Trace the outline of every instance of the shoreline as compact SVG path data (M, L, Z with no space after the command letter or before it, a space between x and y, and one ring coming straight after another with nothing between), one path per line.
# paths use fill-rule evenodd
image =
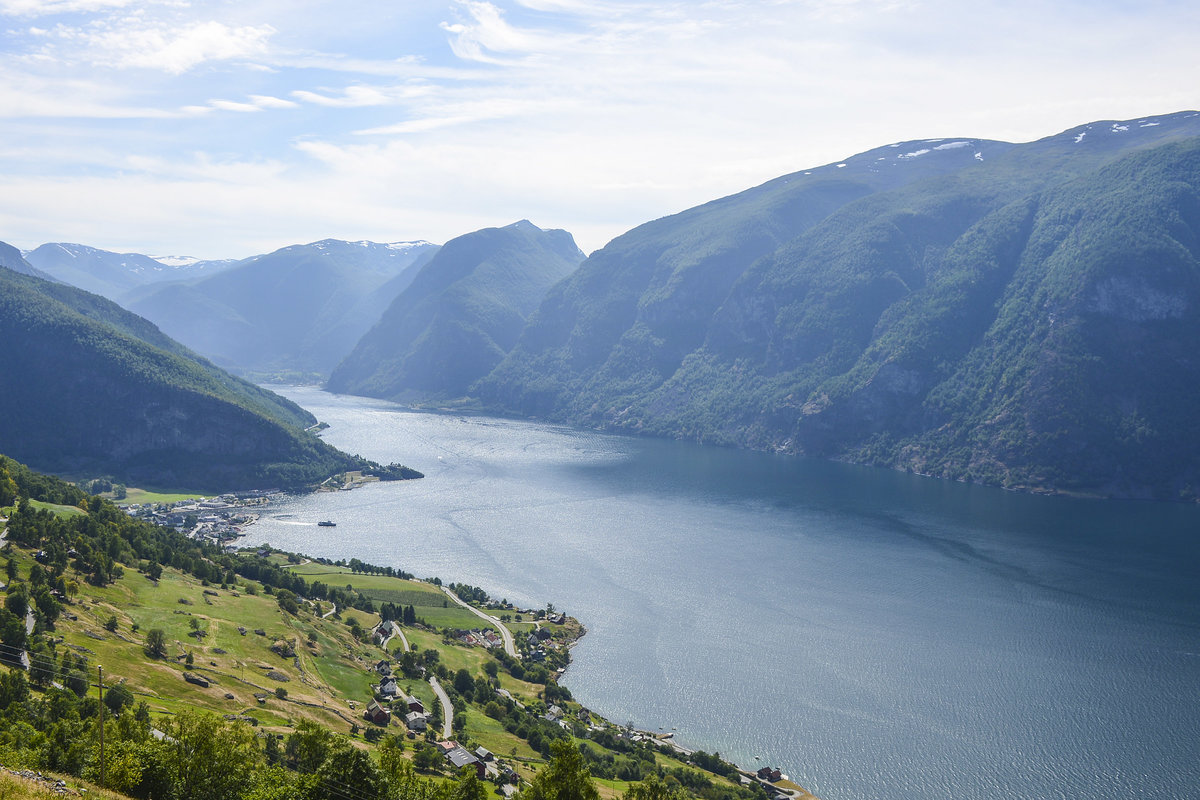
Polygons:
M735 768L745 786L747 782L761 784L769 796L799 800L817 800L817 796L802 787L791 782L787 774L783 774L781 768L776 768L781 774L781 781L789 785L783 786L762 778L754 769L723 758L721 760ZM601 711L591 709L602 721L615 728L625 730L632 736L642 738L661 747L665 747L686 758L698 752L707 752L699 748L691 749L674 741L675 730L664 733L614 723L611 718ZM445 582L436 584L428 580L413 577L406 580L437 586L452 600L472 611L483 620L501 630L506 642L515 636L501 620L486 609L466 602L449 590ZM586 625L574 618L563 616L579 625L580 634L565 646L566 663L557 673L561 678L574 662L574 648L588 632ZM318 562L337 566L346 563L346 559L333 560L326 558L314 558L305 554L273 546L272 551L287 555L294 555L300 558L302 563ZM514 609L515 613L537 613L530 609ZM234 542L239 542L248 537L249 533L241 533ZM235 550L246 550L246 547L234 547Z
M251 535L249 529L257 523L264 514L269 515L274 504L289 496L322 494L330 492L350 491L381 480L375 476L365 476L360 473L333 476L321 486L302 492L272 491L268 492L235 493L217 496L225 499L238 495L238 502L229 504L235 508L256 507L257 513L246 513L243 521L227 530L223 536L216 538L207 530L193 530L185 534L194 539L220 545L227 553L248 549L241 543ZM750 768L722 758L721 760L734 768L741 777L744 786L748 783L761 785L769 796L805 800L816 797L802 787L792 783L779 767L773 770L787 786L779 786L761 776ZM704 750L687 748L674 741L674 729L667 734L616 724L601 712L596 715L609 725L668 749L685 758ZM411 580L438 586L451 598L507 634L505 638L511 641L512 635L498 618L462 601L443 585L413 577ZM586 626L571 618L580 626L581 634L565 646L566 663L557 673L561 677L574 661L572 650L587 632ZM305 564L308 560L337 565L347 563L345 557L336 561L325 558L314 559L299 552L273 546L271 550L282 554L295 555ZM325 485L336 478L344 478L342 486ZM170 507L199 502L186 500L165 505ZM241 495L248 495L248 499L243 504Z

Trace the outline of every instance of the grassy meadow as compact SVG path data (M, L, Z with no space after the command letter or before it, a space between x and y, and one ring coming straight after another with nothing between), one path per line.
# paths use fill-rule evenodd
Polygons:
M378 679L372 668L378 660L394 656L374 644L356 639L351 629L368 631L381 621L377 614L350 607L332 612L331 604L301 601L298 614L284 612L275 596L260 583L242 578L234 584L212 585L168 567L157 582L126 564L119 578L104 587L92 585L68 567L74 593L49 633L62 648L86 655L94 681L96 667L103 667L105 685L123 684L160 719L192 707L227 715L248 715L258 721L258 730L287 735L301 721L315 722L375 752L363 735L369 726L361 717ZM452 692L455 679L463 670L481 682L489 670L497 672L497 682L534 715L545 713L544 685L514 678L488 649L461 644L448 631L481 626L483 620L450 600L438 586L424 582L356 572L273 553L269 559L315 581L338 587L351 586L376 601L414 606L417 617L428 623L404 627L405 635L420 658L434 650L442 684L451 691L460 724L455 737L471 749L482 746L508 762L528 781L543 762L542 753L514 731L512 720L494 719L485 712L492 702L476 703L476 695ZM399 687L431 709L441 708L430 685L423 679L397 675ZM15 562L17 580L29 580L33 551L10 545L4 553ZM595 779L602 799L619 798L630 785L627 781ZM150 630L161 630L167 647L164 658L149 657L144 647ZM572 733L582 735L579 704L558 698ZM564 642L580 632L573 620L566 626L548 626ZM587 746L599 759L627 758L588 740ZM654 760L668 769L683 768L682 760L657 752ZM192 671L212 684L203 688L184 680L190 654ZM389 733L405 735L401 712L390 722ZM521 638L535 625L524 622L508 626ZM15 786L2 796L23 797ZM398 637L391 642L393 652L401 645Z

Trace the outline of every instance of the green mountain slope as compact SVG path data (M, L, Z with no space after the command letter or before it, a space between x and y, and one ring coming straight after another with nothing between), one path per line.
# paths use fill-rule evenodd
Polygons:
M0 449L40 470L71 474L109 474L138 485L200 488L289 487L318 482L331 474L361 467L362 460L345 455L302 430L316 420L293 403L225 373L164 336L148 322L95 295L0 268L0 372L5 378L0 397Z
M515 344L527 318L552 284L568 275L585 257L566 231L543 231L525 220L503 228L484 229L450 241L426 265L332 374L327 386L332 391L395 399L403 397L457 398L465 394L472 383L489 372Z
M1040 489L1139 496L1190 497L1197 478L1194 402L1185 387L1198 385L1187 350L1194 323L1196 154L1200 115L1188 112L1150 120L1096 123L992 154L980 147L971 162L850 200L792 231L796 234L761 254L744 251L723 277L702 282L711 295L684 291L687 278L647 283L651 270L632 256L653 241L675 242L676 260L702 261L716 236L747 223L714 213L699 244L686 219L708 206L634 230L595 255L570 279L553 290L506 361L478 386L482 400L500 409L619 429L894 466L936 475ZM937 157L940 139L881 161ZM585 342L580 330L606 327L600 341Z
M1012 146L1005 143L971 139L933 152L924 159L902 157L938 144L910 142L869 151L842 162L784 176L744 192L639 226L591 255L569 279L552 288L530 322L513 354L477 387L479 396L494 407L575 420L598 399L639 396L659 385L677 369L686 355L702 344L709 319L748 266L849 203L872 194L961 169L982 157L1000 156Z

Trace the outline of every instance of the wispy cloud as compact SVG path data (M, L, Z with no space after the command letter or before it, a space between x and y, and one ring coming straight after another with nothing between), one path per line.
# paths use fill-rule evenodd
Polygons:
M138 4L140 0L0 0L0 14L19 17L37 17L69 13L106 11L125 8Z
M267 51L267 43L276 30L269 25L232 27L217 21L196 21L174 26L161 23L150 23L135 17L112 21L94 21L84 25L59 24L47 31L38 31L42 38L55 40L57 48L43 47L43 54L65 61L81 61L95 65L119 68L145 68L179 75L203 63L260 56Z
M189 115L207 114L213 111L225 111L246 113L268 110L290 109L300 107L297 103L276 97L259 95L251 95L245 100L212 99L203 104L195 105L187 105L179 109L181 113Z
M340 90L319 92L304 90L293 91L292 96L304 102L335 108L357 108L394 105L430 95L435 89L428 85L415 83L398 86L386 86L352 85Z

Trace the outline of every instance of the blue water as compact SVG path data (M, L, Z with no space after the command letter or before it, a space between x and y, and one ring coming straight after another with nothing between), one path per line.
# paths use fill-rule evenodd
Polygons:
M253 528L249 540L333 558L353 558L477 585L521 605L561 607L588 627L563 681L581 702L615 721L672 731L682 744L719 752L744 766L776 765L825 800L884 798L1183 798L1200 796L1200 508L1036 497L837 464L572 430L538 423L410 412L379 401L288 388L283 392L330 424L326 441L381 462L400 461L427 473L424 480L372 485L355 491L288 498ZM337 529L315 527L328 517Z

